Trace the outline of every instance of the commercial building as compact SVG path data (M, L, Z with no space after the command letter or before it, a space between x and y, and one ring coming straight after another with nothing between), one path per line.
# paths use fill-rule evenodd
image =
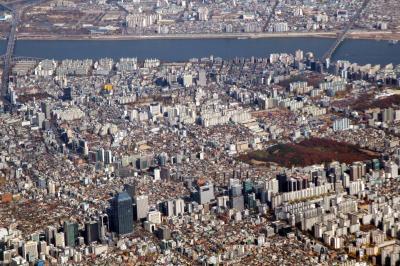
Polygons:
M133 217L132 198L125 192L120 192L112 199L111 204L111 222L113 231L120 235L131 233L133 230Z

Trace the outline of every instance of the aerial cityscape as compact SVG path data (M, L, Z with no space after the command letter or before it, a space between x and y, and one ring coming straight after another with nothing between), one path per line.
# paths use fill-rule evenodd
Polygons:
M291 265L397 266L400 262L400 0L116 0L5 0L0 3L0 266L91 265Z

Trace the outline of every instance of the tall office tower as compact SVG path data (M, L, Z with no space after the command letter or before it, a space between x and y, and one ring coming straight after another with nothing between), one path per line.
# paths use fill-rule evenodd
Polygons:
M87 245L93 242L95 242L99 240L100 238L100 227L98 222L96 221L85 222L85 232L84 236L85 242Z
M184 208L185 204L183 199L176 199L174 202L174 215L178 216L179 215L184 213Z
M293 191L291 187L290 188L290 183L291 177L289 177L285 174L287 173L281 173L277 175L278 184L279 192L288 192Z
M79 150L83 155L87 156L89 152L88 142L86 140L82 139L80 139L79 142Z
M40 241L39 244L39 252L42 254L48 255L48 253L47 242L45 241Z
M22 245L22 250L23 258L27 260L27 261L31 263L38 259L38 243L34 241L28 241Z
M230 200L230 208L235 209L238 211L242 211L244 208L244 198L241 194L241 196L231 197Z
M109 150L108 149L105 153L105 158L104 163L107 164L107 165L112 163L112 152Z
M41 102L41 109L44 114L45 114L45 118L48 119L50 119L51 115L51 106L50 104L45 102Z
M172 200L168 200L164 202L162 202L161 207L162 212L164 216L170 217L174 216L174 201Z
M38 112L37 114L37 118L36 123L37 121L37 126L41 128L43 127L43 123L45 119L45 114L41 112Z
M231 178L230 183L232 184L229 191L230 197L229 201L230 203L230 208L237 209L235 210L242 211L244 208L244 198L242 194L242 185L239 183L233 183Z
M204 87L207 85L206 71L205 70L200 70L199 72L199 76L198 83L197 85Z
M251 194L247 194L245 198L245 202L248 209L253 209L257 207L256 196L255 198L255 193L249 193Z
M135 199L135 203L136 207L135 216L136 220L140 220L146 218L149 208L148 200L148 196L144 195L140 195L142 196L137 196Z
M64 233L62 232L58 232L56 233L55 234L55 243L56 247L64 248L65 246L65 242Z
M214 187L212 183L211 182L207 182L206 184L199 186L198 185L195 192L193 195L193 199L200 204L204 204L209 203L213 200L215 199L214 191Z
M399 172L398 170L399 168L397 164L392 161L388 162L385 166L385 172L390 175L391 178L397 178L399 176L398 172Z
M243 184L243 192L245 195L250 193L253 192L253 182L249 179L248 179L244 181Z
M121 192L116 195L112 200L111 205L111 212L112 230L120 235L125 234L131 233L133 230L133 216L132 203L132 199L127 192Z
M47 243L50 244L54 244L55 242L55 234L57 233L57 229L53 226L47 226L45 230L45 238Z
M102 148L101 148L97 150L97 161L105 162L105 150Z
M64 224L63 228L64 232L64 237L66 246L73 247L75 247L77 238L78 236L78 224L74 222L65 221Z

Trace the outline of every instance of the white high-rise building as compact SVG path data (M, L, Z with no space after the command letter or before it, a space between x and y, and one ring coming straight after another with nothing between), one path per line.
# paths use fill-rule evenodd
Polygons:
M341 119L336 119L333 123L333 131L341 131L346 130L350 128L350 120L347 118L339 118Z
M48 183L48 192L50 195L54 195L56 191L55 184L52 180L49 180Z
M174 202L174 215L178 216L179 215L184 213L184 208L185 204L183 199L176 199Z
M36 262L34 261L38 259L38 247L37 242L31 241L27 241L29 242L24 243L22 247L22 252L24 259L28 260L30 262Z
M398 171L399 168L397 164L391 161L392 162L388 162L386 166L385 164L385 172L390 175L391 178L397 178L399 176Z
M149 211L148 196L146 195L140 195L142 196L138 196L135 198L136 208L136 216L137 220L140 220L147 217L148 209Z
M204 87L207 85L206 71L205 70L200 70L199 72L199 76L198 83L197 85Z
M155 168L154 171L154 180L157 181L161 179L161 170L159 168Z
M191 74L185 74L183 78L183 85L186 87L191 87L193 84L193 78Z
M209 11L207 7L199 7L198 12L198 20L201 21L207 21L209 16Z
M288 24L285 22L278 22L273 25L273 31L276 32L286 32L290 29L288 29Z
M304 54L302 50L296 50L295 55L295 60L298 61L302 61L304 58Z
M144 28L154 24L159 20L159 16L156 14L145 14L139 13L141 14L131 14L126 17L126 21L129 28Z
M64 233L62 232L57 232L55 235L55 243L56 247L64 248L65 246L65 240Z

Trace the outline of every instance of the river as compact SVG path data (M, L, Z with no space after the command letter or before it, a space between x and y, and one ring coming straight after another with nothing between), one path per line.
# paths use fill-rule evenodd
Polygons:
M199 58L213 55L228 59L236 57L265 57L272 53L294 53L296 49L301 49L305 52L311 51L317 56L321 56L327 51L334 40L329 38L297 37L283 38L247 39L184 39L178 40L174 39L142 40L81 40L77 41L61 40L20 40L16 42L15 55L42 58L51 58L59 60L68 58L75 59L110 57L116 59L123 57L136 57L140 59L149 58L156 58L166 61L183 61L195 57ZM400 64L400 44L390 44L386 41L348 39L344 41L334 54L332 60L342 59L361 64ZM5 48L5 40L0 43L3 52Z

